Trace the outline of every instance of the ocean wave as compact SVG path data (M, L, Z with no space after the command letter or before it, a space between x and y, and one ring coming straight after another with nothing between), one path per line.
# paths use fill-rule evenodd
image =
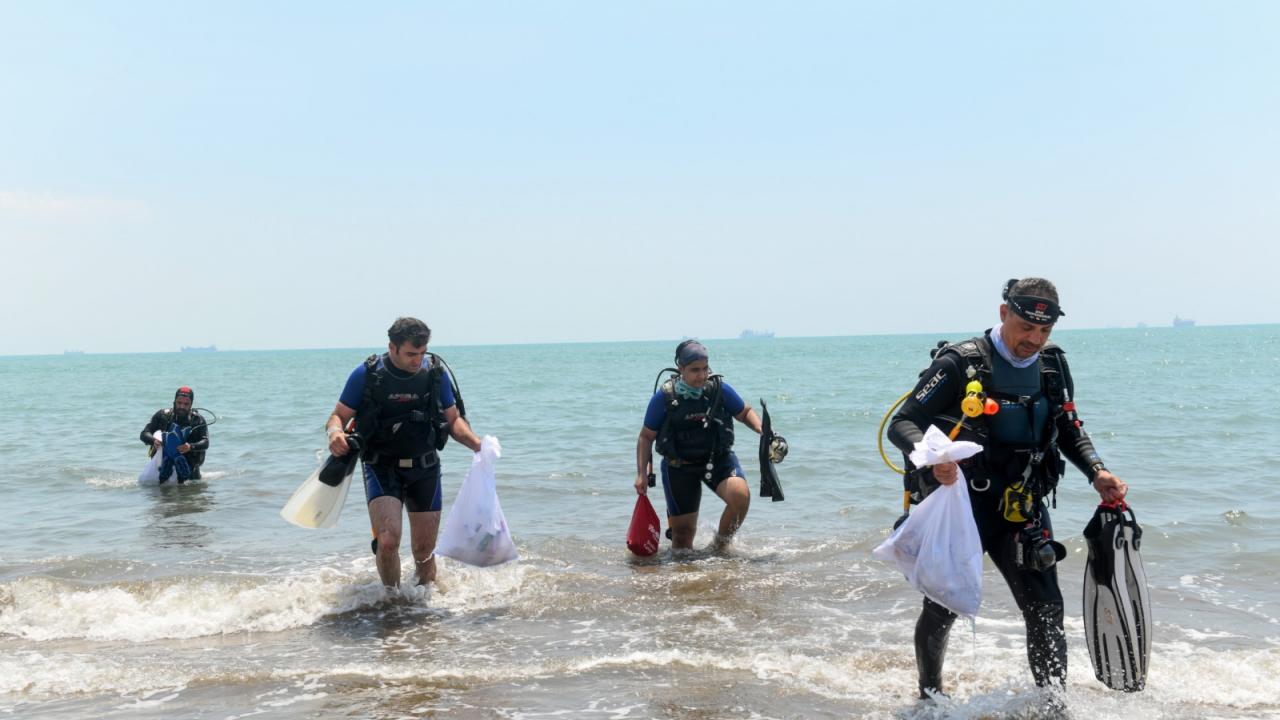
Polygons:
M30 699L40 699L102 693L141 693L163 688L182 688L193 679L191 672L164 663L143 665L112 657L107 654L49 653L26 651L0 657L0 695L18 696Z
M390 601L426 605L448 612L481 612L524 600L537 603L542 591L522 592L532 577L541 579L535 586L547 590L550 575L516 563L488 569L476 569L442 558L441 581L427 588L413 585L409 574L398 592L390 596L377 579L372 557L361 557L342 566L322 566L281 578L265 575L226 575L117 582L90 587L45 576L28 576L0 585L0 634L36 641L71 639L141 642L254 632L278 632L312 625L327 617L342 615Z
M809 652L777 648L746 653L706 648L607 651L560 658L495 659L491 654L475 651L454 656L448 664L385 661L305 662L296 666L214 669L185 663L155 663L152 659L123 658L104 653L20 652L0 659L0 695L24 701L107 694L164 700L194 686L254 687L272 697L271 705L280 707L366 687L445 687L457 689L503 684L611 677L619 671L650 680L674 673L695 678L711 673L718 677L750 676L775 693L813 694L833 701L876 707L909 702L914 693L915 669L911 648L905 643L894 645L869 644L834 653L819 648ZM1219 651L1176 643L1158 645L1146 692L1129 694L1112 692L1093 678L1084 649L1073 649L1066 699L1077 715L1102 718L1142 716L1190 717L1266 713L1280 707L1280 690L1272 680L1280 669L1280 649ZM970 647L956 642L944 677L951 697L917 718L1035 717L1043 696L1029 683L1022 647L995 644Z
M227 576L140 581L89 587L48 578L28 577L0 586L0 634L38 641L75 638L143 642L165 639L182 639L241 632L274 632L310 625L323 618L381 602L385 593L379 584L359 584L356 578L329 567L312 574L281 579L259 576Z

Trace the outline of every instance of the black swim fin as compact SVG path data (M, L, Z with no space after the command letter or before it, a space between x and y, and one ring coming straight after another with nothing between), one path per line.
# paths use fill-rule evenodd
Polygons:
M783 501L785 498L770 452L772 444L777 437L772 431L770 418L766 402L761 398L762 414L762 430L759 448L760 474L760 497L771 497L773 502Z
M1145 684L1151 647L1151 609L1149 591L1140 555L1142 532L1130 507L1122 502L1115 505L1105 504L1099 506L1083 533L1090 551L1084 579L1084 616L1087 645L1097 679L1113 689L1131 692L1142 690Z
M349 476L353 474L355 466L359 462L361 445L359 436L354 433L348 433L346 438L350 451L340 458L330 454L325 461L319 473L318 478L324 484L333 487L337 487Z

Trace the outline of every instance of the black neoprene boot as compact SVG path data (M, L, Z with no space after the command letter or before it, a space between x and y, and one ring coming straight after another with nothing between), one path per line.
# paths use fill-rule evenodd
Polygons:
M1030 667L1037 686L1044 687L1065 687L1067 664L1067 651L1063 620L1063 605L1055 603L1035 603L1025 609L1024 616L1027 634L1027 650Z
M929 692L942 694L942 671L950 630L957 616L946 608L926 598L924 602L922 612L917 622L914 637L920 695L920 699L929 699Z

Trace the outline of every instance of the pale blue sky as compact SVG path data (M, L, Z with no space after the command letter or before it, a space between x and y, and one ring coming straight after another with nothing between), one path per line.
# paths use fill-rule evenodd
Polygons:
M1168 323L1176 312L1204 323L1279 322L1280 150L1280 3L507 2L503 3L13 2L0 1L0 282L0 354L173 350L186 343L237 349L374 346L399 313L426 319L440 345L736 336L745 327L796 335L970 331L991 324L1004 278L1038 274L1058 282L1069 328Z

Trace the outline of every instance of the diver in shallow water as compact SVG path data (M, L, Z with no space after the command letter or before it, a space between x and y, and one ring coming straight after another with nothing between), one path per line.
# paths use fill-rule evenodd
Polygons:
M207 421L192 407L194 395L191 387L183 386L177 390L171 407L157 410L140 434L140 440L152 448L151 453L161 452L164 446L163 433L168 432L175 423L178 430L185 434L185 441L178 445L177 452L185 459L189 474L185 477L178 475L177 482L202 479L200 468L204 461L209 444ZM164 483L173 473L161 477Z
M363 443L363 476L369 514L375 537L376 564L381 581L388 587L399 586L401 573L399 552L403 509L407 509L418 584L436 580L435 550L442 502L439 451L449 436L478 453L482 444L460 411L460 399L440 357L426 351L431 332L427 325L414 317L398 318L388 330L388 352L370 357L352 372L326 425L330 452L339 458L351 451L344 430L353 419Z
M695 340L686 340L677 346L675 357L678 374L664 382L649 401L637 444L635 489L638 494L647 494L655 444L662 459L660 466L671 538L675 549L691 549L696 531L702 488L704 484L726 503L712 548L718 549L728 543L747 515L751 494L740 463L732 449L734 441L733 421L737 419L758 434L762 431L760 417L721 376L711 374L707 348Z
M1121 501L1128 486L1106 469L1075 411L1073 383L1062 350L1048 341L1061 314L1056 288L1047 279L1031 278L1007 282L999 310L1000 324L980 336L952 345L942 345L893 420L887 438L907 454L932 423L945 432L959 427L958 439L980 443L984 451L960 464L968 481L972 509L983 547L1002 574L1024 616L1029 663L1037 686L1063 686L1066 676L1066 642L1063 627L1063 603L1055 565L1066 553L1054 539L1047 506L1065 469L1064 456L1083 472L1104 502ZM942 692L941 674L949 631L957 615L926 597L914 634L921 697ZM906 481L914 500L920 500L935 487L957 482L956 463L916 469L908 461ZM966 411L966 405L985 398L993 412Z

